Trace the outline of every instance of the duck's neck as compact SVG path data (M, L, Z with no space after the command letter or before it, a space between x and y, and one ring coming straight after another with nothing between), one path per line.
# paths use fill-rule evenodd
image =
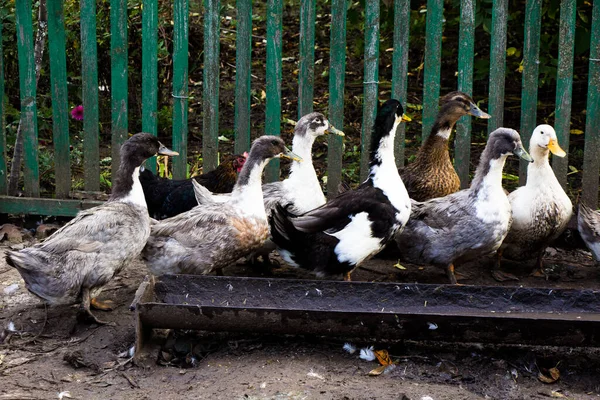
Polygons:
M129 203L147 208L147 206L139 176L140 167L126 162L122 160L113 183L111 194L109 201L116 201Z
M483 191L488 191L499 190L503 192L502 183L502 172L507 156L504 155L499 158L489 159L482 161L478 167L475 176L471 185L471 191L475 193Z
M530 154L534 161L527 166L527 180L526 185L531 186L546 186L555 184L559 185L558 181L549 163L549 150L533 144L530 148Z
M236 184L234 187L231 197L232 204L238 208L242 209L245 213L266 218L263 200L262 187L262 173L269 160L254 158L251 153L240 173Z
M395 124L391 132L387 135L381 138L377 150L374 155L371 156L370 165L370 173L367 181L375 187L385 190L385 188L396 186L401 179L398 174L395 162L394 147L395 134L397 126L397 124Z
M296 182L307 182L311 180L316 180L318 184L317 176L313 166L312 157L312 148L315 138L311 135L306 135L302 137L297 135L293 137L292 151L299 156L302 160L301 162L297 161L293 161L290 170L289 181Z

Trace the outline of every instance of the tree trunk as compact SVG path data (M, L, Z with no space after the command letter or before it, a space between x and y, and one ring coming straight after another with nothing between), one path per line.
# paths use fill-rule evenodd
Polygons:
M34 48L34 58L36 73L36 89L40 76L45 45L45 41L47 34L47 17L46 0L39 0L38 19L38 29L36 33ZM8 185L8 195L13 196L17 196L17 189L21 173L23 155L23 151L22 120L20 120L16 135L10 175Z

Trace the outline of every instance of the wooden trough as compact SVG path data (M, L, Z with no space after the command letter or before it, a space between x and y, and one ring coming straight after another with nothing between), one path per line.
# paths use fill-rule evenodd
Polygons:
M421 284L353 282L179 275L165 275L158 277L147 277L140 286L131 307L136 312L136 352L140 354L153 329L183 329L281 334L301 334L399 339L539 345L578 346L600 346L600 290L578 290L511 287L462 286Z

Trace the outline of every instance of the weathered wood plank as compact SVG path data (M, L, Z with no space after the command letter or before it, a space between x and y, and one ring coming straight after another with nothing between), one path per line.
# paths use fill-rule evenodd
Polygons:
M174 179L185 179L187 174L187 150L188 128L188 18L189 0L175 0L173 4L174 35L173 44L173 117L172 138L174 151L179 152L179 156L173 158L172 169L172 175ZM206 115L212 112L218 113L218 109L215 111L207 109L207 96L215 96L218 104L218 90L215 94L209 90L214 87L215 83L206 78L212 66L206 64L207 56L213 49L207 46L207 23L210 27L215 18L214 11L210 0L205 1L205 39L204 58L205 62L204 75L204 99L203 110L204 114L203 131L203 144L204 162L203 167L208 171L217 167L212 165L215 157L213 153L217 151L211 142L205 140L215 128L212 125L212 118L214 114ZM211 79L215 80L218 86L218 73L216 77L211 74ZM218 4L217 6L217 26L218 30ZM218 51L216 57L218 61Z
M539 60L540 36L541 12L541 0L528 0L526 3L523 60L521 116L520 133L523 144L527 150L529 147L529 140L537 122L537 100L538 94ZM526 178L527 166L529 162L521 160L520 164L519 181L521 185L525 184Z
M283 0L267 0L267 49L266 60L267 64L266 69L266 111L265 134L270 135L280 136L281 106L282 55L282 24ZM279 180L279 159L273 159L266 168L266 180L269 182Z
M474 53L475 14L476 4L476 0L461 0L460 19L458 59L458 90L468 94L472 96ZM466 116L459 119L456 128L456 133L454 150L454 166L460 179L462 189L469 187L469 178L471 135L471 116Z
M6 151L7 145L6 138L4 106L5 106L4 95L5 84L4 81L3 35L3 22L0 18L0 195L7 195L7 155Z
M327 117L333 125L339 129L343 130L344 116L344 89L346 57L346 20L347 0L332 0L331 7L330 57L329 92L329 108ZM334 197L338 194L338 187L342 177L343 140L342 137L335 135L329 135L328 142L328 155L327 159L328 163L327 174L327 195L330 199Z
M424 140L429 135L438 111L440 91L441 48L443 19L443 0L427 0L427 7L426 30L426 40L423 83L423 113L422 136Z
M128 132L128 47L127 33L128 31L127 18L127 0L111 0L111 8L110 12L111 22L111 89L112 123L111 129L112 139L111 144L112 148L111 152L112 156L112 174L113 180L116 175L119 165L119 155L121 145L127 140Z
M84 186L87 191L96 191L100 190L99 145L99 119L98 96L98 72L96 26L96 0L80 0L80 24L82 68L82 99L84 111L83 129L84 149Z
M598 204L598 193L600 162L600 131L598 128L600 125L600 2L595 2L593 7L592 24L590 46L589 71L588 92L586 112L586 125L583 169L584 169L582 184L583 188L582 199L587 204L595 208Z
M379 23L380 9L380 2L366 2L365 21L365 44L363 94L364 92L361 138L361 151L360 178L362 182L367 178L369 171L369 162L371 139L371 133L376 115L378 103L378 83L379 45L380 27Z
M157 136L158 79L158 5L158 0L143 0L142 17L142 123L142 131ZM156 173L156 158L154 157L146 161L146 167L152 172Z
M237 0L236 58L235 106L235 153L240 154L250 149L251 141L251 63L252 41L252 0Z
M560 12L559 44L558 55L556 100L555 117L554 126L559 144L567 154L565 157L552 157L552 164L555 175L563 187L566 188L568 167L571 111L572 99L573 67L574 63L574 46L576 19L576 0L562 0Z
M298 119L313 111L314 79L314 58L315 36L315 18L316 0L301 0L300 9L300 33L299 56L298 97Z
M207 172L215 169L218 165L219 109L219 56L220 48L219 44L220 26L219 12L220 4L220 0L204 0L205 15L204 22L204 37L203 106L203 171ZM186 65L187 63L187 38L186 40ZM187 67L186 69L186 82L187 80Z
M488 121L488 134L499 127L503 125L505 75L507 28L508 6L508 0L493 0L491 41L490 58L489 97L488 113L492 116Z
M50 64L52 99L53 127L53 138L55 173L55 194L57 198L67 198L71 187L70 154L69 127L68 119L69 113L67 87L66 52L63 7L63 3L58 1L50 1L47 3Z
M47 215L58 216L75 216L81 210L91 208L104 203L100 201L88 200L57 199L22 197L0 196L0 213L13 214Z
M410 22L410 0L394 0L394 18L395 22L394 27L393 41L394 45L392 58L392 97L400 101L405 109L407 105L408 65ZM397 130L394 153L395 153L396 165L401 168L404 164L405 148L405 124L400 124Z
M38 137L37 124L36 87L32 19L32 9L31 0L15 1L16 9L17 39L19 67L21 117L21 126L23 138L24 160L24 191L26 196L39 197Z

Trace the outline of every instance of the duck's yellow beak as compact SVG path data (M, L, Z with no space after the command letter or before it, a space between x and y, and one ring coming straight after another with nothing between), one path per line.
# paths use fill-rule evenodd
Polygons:
M299 162L301 162L303 161L301 157L291 151L286 147L285 152L283 152L279 154L279 158L283 158L288 159Z
M397 117L397 121L398 123L405 122L409 122L413 120L408 116L406 114L402 114L402 116L401 117Z
M548 149L555 155L559 157L564 157L566 156L566 152L560 147L556 139L551 139L548 145Z
M329 126L325 133L332 133L339 136L344 137L345 135L344 133L336 128L331 124L329 124Z

